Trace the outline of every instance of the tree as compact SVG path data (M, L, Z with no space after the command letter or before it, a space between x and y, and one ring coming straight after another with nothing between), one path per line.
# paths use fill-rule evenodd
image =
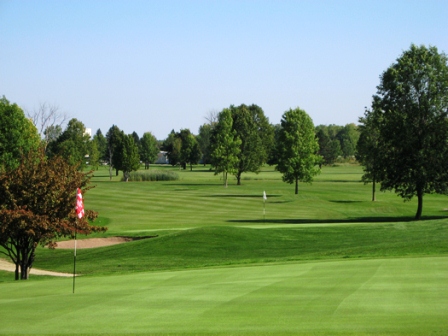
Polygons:
M225 188L228 184L228 173L233 174L237 172L238 156L240 151L241 141L236 134L236 132L233 128L233 121L231 111L230 109L225 109L218 115L218 122L212 131L211 140L211 162L215 169L215 175L216 175L222 172Z
M199 149L202 154L202 163L205 165L211 162L211 149L210 140L212 132L213 127L209 124L204 124L199 127L199 132L197 137L196 137L199 147Z
M140 140L140 158L145 164L145 169L149 169L149 164L154 162L157 158L157 153L158 155L159 151L157 140L152 134L151 132L145 132Z
M283 114L281 122L282 128L280 132L278 147L279 162L276 168L283 174L282 180L290 184L295 183L295 194L298 194L298 181L310 183L314 175L318 174L319 170L316 166L321 158L317 155L318 145L315 135L315 131L313 123L311 119L305 111L298 108L294 110L291 109Z
M192 165L197 164L201 156L201 154L198 143L195 136L191 133L189 129L182 129L177 135L181 140L180 157L180 161L183 169L186 169L186 165L190 163L190 170L192 170Z
M116 175L118 175L118 171L121 170L121 160L122 162L121 153L122 153L121 148L121 144L124 133L115 125L112 125L106 134L107 144L107 149L109 166L109 170L110 180L112 180L112 169L115 168L116 170Z
M95 170L97 170L99 166L100 157L100 153L98 149L98 142L97 138L94 138L89 144L89 165Z
M130 172L138 170L140 163L140 159L138 146L134 143L134 137L131 133L130 135L123 135L123 139L121 145L121 151L122 149L121 158L122 156L121 168L123 171L124 180L127 182L128 181Z
M238 168L235 174L237 181L237 185L241 185L241 176L243 172L253 172L258 173L262 165L267 162L268 157L271 145L273 141L273 129L261 108L256 105L247 106L243 104L238 107L231 106L230 109L233 120L233 128L236 132L236 134L241 141L240 150L238 157Z
M97 217L97 213L90 210L85 210L85 217L77 219L75 211L77 188L83 188L84 193L91 187L86 187L91 177L91 173L86 174L79 171L77 166L70 165L61 157L57 156L47 159L43 149L36 151L31 151L26 155L22 157L20 164L9 173L0 173L0 244L3 248L0 252L8 256L16 266L15 273L15 279L24 279L28 279L29 271L33 264L36 248L39 244L43 246L48 245L51 249L56 246L55 240L60 237L72 237L76 232L87 234L94 232L105 231L106 227L98 227L90 225L88 221Z
M106 137L102 134L101 129L98 129L94 136L93 135L93 140L96 141L100 157L99 156L100 161L108 161L108 145Z
M0 100L0 171L13 169L18 166L22 154L26 154L27 152L36 150L40 145L40 139L37 130L30 120L26 118L22 109L16 104L12 104L3 96Z
M367 115L368 119L372 113L372 118L379 121L378 129L379 157L374 158L378 165L374 172L378 172L381 190L393 190L406 201L417 195L418 203L415 219L421 219L423 204L423 196L427 193L448 193L448 73L448 57L443 53L439 53L436 47L430 47L411 45L410 49L404 52L380 77L380 83L377 87L377 93L373 99L375 106Z
M359 119L360 125L359 124L360 136L357 145L356 154L356 158L363 167L364 173L361 179L366 183L372 182L372 201L376 201L376 183L379 179L381 169L378 165L378 158L381 156L379 140L379 131L378 129L380 121L376 119L381 116L381 113L373 113L366 109L365 116ZM372 104L373 108L378 108L378 99L375 100L377 101Z
M55 131L58 136L61 132L62 128L68 118L67 114L61 113L58 106L49 104L45 102L40 104L38 110L33 112L32 114L26 113L38 130L40 137L43 138L43 143L45 150L48 145L52 141L56 140Z
M90 136L85 131L85 127L83 123L74 118L73 117L68 123L66 128L62 134L58 137L56 141L50 143L49 145L52 155L58 155L64 158L72 165L78 166L80 170L84 169L86 165L86 157L89 153L89 148Z
M342 154L345 158L353 157L356 153L356 148L359 137L359 132L355 124L351 123L346 125L338 132L337 137L339 139L341 148Z
M322 125L316 127L317 132L316 135L318 142L319 146L319 150L318 154L323 158L320 164L330 165L333 164L341 153L340 143L339 140L330 138L328 132L328 128Z
M173 130L172 130L163 144L163 148L167 153L168 158L169 162L172 166L174 166L180 163L180 157L182 142L177 133Z

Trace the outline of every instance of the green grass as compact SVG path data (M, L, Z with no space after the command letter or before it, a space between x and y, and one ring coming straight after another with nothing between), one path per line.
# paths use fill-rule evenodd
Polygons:
M77 279L76 294L71 294L71 279L59 279L35 282L2 284L2 294L0 298L0 334L50 334L79 335L118 334L221 335L430 335L445 335L448 328L446 313L448 309L448 257L424 257L323 262L293 263L244 267L145 273L103 277L82 277Z
M0 272L0 334L73 334L230 335L448 335L448 241L447 196L424 195L423 221L412 221L417 205L415 200L404 202L392 192L377 193L378 202L371 202L371 186L361 183L362 168L355 165L341 165L333 167L325 167L312 185L299 184L299 195L294 195L294 186L281 182L281 174L266 166L260 174L243 174L242 187L232 178L228 188L222 187L222 180L206 167L196 166L192 172L166 166L150 168L179 174L179 181L119 182L120 176L110 181L106 167L96 172L92 182L97 186L85 194L85 207L99 212L98 224L109 226L109 231L96 237L111 236L154 237L120 245L78 251L77 270L82 276L77 278L76 294L71 293L72 279L32 276L28 282L14 282L12 273ZM38 248L34 267L65 272L72 272L74 251ZM268 196L263 215L263 190Z

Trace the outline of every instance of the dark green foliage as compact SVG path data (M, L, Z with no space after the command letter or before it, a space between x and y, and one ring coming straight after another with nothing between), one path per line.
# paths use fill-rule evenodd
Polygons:
M140 159L138 147L134 141L134 137L131 133L130 135L123 135L123 140L120 147L121 151L122 162L121 163L121 167L123 171L124 180L127 182L128 181L130 172L138 170L140 166Z
M106 135L107 143L107 158L109 165L109 169L110 179L112 179L112 169L114 168L116 171L116 175L118 175L118 171L121 170L122 154L121 147L124 133L114 124L108 131Z
M410 49L404 52L380 77L380 83L377 88L377 94L374 98L372 111L367 112L366 120L372 119L378 121L378 150L372 151L371 156L379 153L375 160L378 164L370 167L366 166L367 172L375 175L381 183L381 190L393 190L406 200L411 200L416 195L418 199L418 206L415 218L420 220L423 204L423 195L429 193L448 193L448 72L448 57L443 53L439 53L437 48L411 45Z
M198 142L199 148L202 154L202 163L205 165L211 163L211 145L210 140L212 133L212 132L214 125L213 126L209 124L204 124L199 127L199 133L196 138Z
M85 133L85 127L83 123L74 118L69 121L69 122L63 133L54 141L48 144L48 150L52 156L58 155L66 159L69 164L78 166L81 171L86 165L86 157L89 153L90 141L89 135Z
M243 104L237 107L230 105L230 109L233 121L232 129L236 131L236 135L241 141L240 150L238 154L238 159L237 170L235 174L237 180L237 184L241 185L241 175L245 172L258 172L263 164L267 162L269 153L271 149L273 141L273 129L263 111L259 106L253 104L249 106Z
M12 169L18 166L21 156L31 151L37 150L41 141L36 128L29 119L26 118L24 113L20 107L16 104L12 104L3 96L0 100L0 171Z
M99 152L99 160L102 161L107 162L108 160L108 142L105 136L102 134L101 129L98 129L94 136L93 137L93 141L96 141L97 148Z

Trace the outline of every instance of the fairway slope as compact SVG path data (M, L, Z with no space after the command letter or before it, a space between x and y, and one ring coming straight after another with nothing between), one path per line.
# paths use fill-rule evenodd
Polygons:
M192 268L229 265L235 265L302 260L357 258L373 258L436 255L448 255L448 226L446 220L425 221L387 224L382 223L284 228L272 228L260 229L237 227L205 227L162 234L156 238L138 240L124 244L94 249L82 250L78 255L80 274L101 274ZM72 251L40 249L35 263L36 267L69 273L72 266Z

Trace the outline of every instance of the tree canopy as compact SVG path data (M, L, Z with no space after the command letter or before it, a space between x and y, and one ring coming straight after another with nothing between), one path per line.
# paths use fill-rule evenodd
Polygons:
M219 113L218 122L213 129L211 137L211 162L215 169L215 175L223 172L223 180L226 188L228 184L228 173L233 174L237 172L238 156L240 151L241 141L233 128L233 121L231 111L230 109L225 109Z
M75 210L77 188L82 188L84 193L89 189L88 185L91 175L79 171L77 166L69 164L66 160L59 156L46 158L43 149L36 151L30 151L27 155L23 156L18 166L8 173L0 173L0 245L5 249L0 252L10 257L16 266L15 278L27 279L35 257L35 250L38 245L54 247L57 238L62 237L73 236L76 231L83 234L100 231L105 231L106 227L98 227L90 225L88 221L96 218L97 213L90 210L85 210L85 217L78 219Z
M151 132L145 132L140 140L140 159L144 162L145 166L145 170L149 168L149 164L154 162L157 158L157 155L159 151L157 140L152 134Z
M374 97L372 110L367 113L364 126L368 131L369 119L378 121L378 149L366 154L371 156L380 153L374 160L377 164L373 166L365 165L367 172L375 175L381 183L381 190L393 190L407 201L415 196L419 199L415 219L421 219L423 204L423 195L427 193L448 193L448 71L448 59L444 53L439 53L436 47L430 47L411 45L410 49L404 52L380 77L380 83L377 87L377 93Z
M319 148L318 143L315 137L315 131L313 123L311 119L305 111L298 108L294 110L291 109L283 114L281 122L281 127L278 145L278 159L277 170L283 174L282 180L290 184L295 183L295 194L298 194L298 181L310 183L319 170L316 166L321 158L316 154Z
M259 106L253 104L249 106L243 104L237 107L230 106L233 123L232 129L236 131L236 136L241 140L240 149L238 156L238 163L235 175L237 179L237 184L241 185L241 175L245 172L253 172L258 173L262 165L267 162L273 140L274 130L270 124L263 111Z
M23 110L16 104L12 104L3 96L0 100L0 171L13 169L19 164L21 156L29 151L37 150L41 142L37 129L29 119L25 117Z

